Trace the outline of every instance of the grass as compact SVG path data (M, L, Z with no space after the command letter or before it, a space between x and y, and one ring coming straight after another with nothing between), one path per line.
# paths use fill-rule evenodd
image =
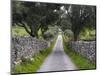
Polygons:
M12 28L12 35L23 36L28 36L29 35L25 30L23 27L15 26L13 27Z
M67 53L70 57L74 63L75 63L79 70L80 70L84 69L82 70L89 69L95 69L96 67L96 65L92 63L88 60L77 53L70 48L70 46L64 41L68 41L66 40L65 39L63 35L63 45L65 53Z
M34 60L28 63L22 64L24 63L17 65L16 64L15 73L24 73L37 72L37 71L43 63L45 59L51 52L55 44L57 37L55 40L48 49L45 49L45 50L41 52L37 55L34 57L33 56Z

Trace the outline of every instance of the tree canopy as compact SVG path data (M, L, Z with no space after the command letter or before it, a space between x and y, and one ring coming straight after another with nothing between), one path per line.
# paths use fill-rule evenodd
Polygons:
M35 2L37 3L29 2L14 1L13 2L13 9L12 7L13 14L12 12L13 16L13 25L16 25L24 27L27 32L32 36L34 37L38 37L37 31L41 28L42 33L43 33L48 29L48 25L52 24L53 23L57 20L59 16L58 17L58 13L54 12L55 9L59 9L57 8L61 5L55 4L51 4L41 3Z
M53 26L56 25L62 29L62 31L66 31L66 29L68 29L72 30L74 36L74 40L78 40L79 35L81 31L85 27L92 28L96 28L96 8L95 6L81 5L64 4L47 3L35 2L31 2L15 1L11 1L13 2L12 9L12 16L13 14L12 19L13 19L12 21L13 25L17 25L23 27L24 27L28 34L29 32L30 36L34 37L38 37L38 32L41 28L42 35L43 34L47 31L49 26Z
M60 24L63 31L65 31L67 29L71 29L74 34L74 40L78 40L80 32L82 31L84 27L92 28L96 28L96 7L95 6L81 5L68 5L63 7L65 8L67 12L66 16L66 22L64 22L64 21ZM65 17L61 18L64 19ZM63 15L65 13L64 11ZM60 21L62 21L61 19Z
M74 40L78 40L79 34L81 30L85 27L89 27L89 28L97 26L95 24L95 7L91 6L87 6L77 5L72 5L70 9L71 10L70 13L70 17L72 25L72 30L74 34ZM93 22L94 22L94 23L93 24Z

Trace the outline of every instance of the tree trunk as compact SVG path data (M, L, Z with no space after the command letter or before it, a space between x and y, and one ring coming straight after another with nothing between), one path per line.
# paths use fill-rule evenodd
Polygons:
M78 41L79 39L79 32L75 31L74 32L74 41Z
M35 37L35 36L32 29L30 30L28 29L26 25L22 26L24 27L26 31L30 36Z

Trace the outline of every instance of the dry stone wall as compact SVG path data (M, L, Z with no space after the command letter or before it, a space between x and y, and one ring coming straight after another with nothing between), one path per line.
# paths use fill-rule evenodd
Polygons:
M47 41L41 40L35 38L29 37L19 37L17 36L12 38L11 52L11 62L13 66L12 67L19 62L20 62L22 57L26 58L30 58L35 55L42 51L43 50L47 48L49 47L47 46L49 46Z
M72 41L71 40L70 45L72 49L73 50L78 53L90 60L92 63L95 63L96 57L96 42L94 41Z

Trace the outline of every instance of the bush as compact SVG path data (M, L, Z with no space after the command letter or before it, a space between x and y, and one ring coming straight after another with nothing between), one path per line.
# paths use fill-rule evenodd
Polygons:
M65 37L66 35L66 39L70 40L69 41L73 39L73 32L69 29L65 30L64 33Z
M44 39L49 40L53 38L55 36L50 32L45 32L44 35Z
M83 40L89 40L89 41L97 39L96 38L96 33L95 29L84 28L81 32L80 35L80 39Z

